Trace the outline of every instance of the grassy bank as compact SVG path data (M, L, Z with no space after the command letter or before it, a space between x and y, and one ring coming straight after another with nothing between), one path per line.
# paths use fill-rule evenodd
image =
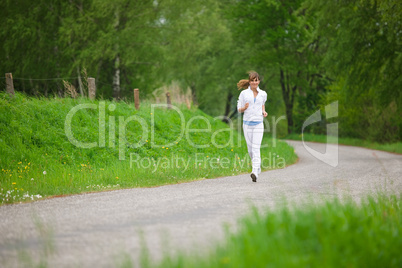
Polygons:
M339 144L346 145L363 147L372 149L385 151L395 153L402 154L402 142L393 143L387 144L382 144L374 142L359 139L351 138L344 138L340 137L338 141ZM320 135L305 133L304 136L304 141L316 142L325 143L327 142L327 137L326 135ZM302 134L290 134L283 139L296 140L302 140ZM331 139L328 142L331 143Z
M132 104L122 102L116 103L108 101L90 101L86 99L73 99L65 98L43 99L29 98L18 93L12 100L5 93L0 93L0 204L33 200L46 197L133 187L149 187L251 172L251 165L243 135L230 128L219 119L214 119L199 110L178 106L171 109L142 102L138 112ZM263 157L263 170L281 168L296 161L297 157L292 148L283 142L264 138L261 152Z
M294 208L280 208L270 211L263 215L255 212L239 222L240 227L237 233L227 233L225 241L211 250L208 256L200 256L195 250L193 255L166 256L160 264L152 264L148 258L143 259L142 267L402 267L402 258L400 251L402 244L402 239L400 235L402 231L402 224L401 195L388 197L370 197L357 204L353 201L341 202L337 199L332 200L320 205L311 204ZM128 261L126 267L130 266Z

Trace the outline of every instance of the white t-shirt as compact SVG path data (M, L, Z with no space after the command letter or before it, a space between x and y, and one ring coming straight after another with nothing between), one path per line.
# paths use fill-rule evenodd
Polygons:
M265 103L267 99L267 93L259 88L258 86L257 88L258 94L254 103L254 96L253 92L249 86L248 89L243 90L240 94L237 105L237 109L244 107L246 103L249 103L249 107L244 111L243 121L263 121L262 106L266 104Z

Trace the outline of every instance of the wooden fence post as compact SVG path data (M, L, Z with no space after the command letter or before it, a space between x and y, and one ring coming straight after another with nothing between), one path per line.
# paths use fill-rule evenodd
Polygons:
M88 93L89 99L94 100L95 100L96 95L96 91L95 78L93 78L89 77L88 80Z
M136 110L139 110L140 106L139 91L139 89L134 89L134 96L135 106Z
M13 82L12 73L7 73L5 74L6 82L6 90L12 98L15 95Z
M166 93L167 101L168 109L171 109L171 105L170 92L168 92Z
M187 107L190 111L191 107L191 104L188 97L186 97L185 101L186 99L186 103Z

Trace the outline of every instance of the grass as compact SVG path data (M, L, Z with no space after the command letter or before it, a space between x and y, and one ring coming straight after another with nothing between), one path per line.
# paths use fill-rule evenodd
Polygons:
M395 153L402 154L402 142L391 143L387 144L382 144L375 142L353 138L349 138L339 137L338 143L344 145L356 146L379 150ZM327 135L319 135L307 133L303 134L305 141L325 143L327 142ZM296 140L302 140L302 134L290 134L283 139ZM332 144L331 139L328 142Z
M47 197L134 187L150 187L246 173L251 171L251 165L243 135L222 122L209 116L197 109L188 109L181 105L169 110L164 107L154 107L149 103L143 102L139 111L135 110L133 104L121 102L117 103L102 100L92 101L85 99L55 98L51 99L30 98L18 93L12 100L6 93L0 93L0 204L35 200ZM263 170L280 168L293 163L297 160L294 149L285 143L265 137L262 144L268 146L261 149Z
M142 262L142 267L402 267L402 256L400 252L402 245L402 226L401 195L397 196L387 196L369 197L357 203L350 199L344 203L337 199L333 199L322 204L284 207L269 211L263 215L254 210L252 214L239 221L239 231L235 233L227 232L225 241L213 248L208 255L201 255L194 251L191 255L180 254L173 256L166 255L160 263L155 264L145 257Z

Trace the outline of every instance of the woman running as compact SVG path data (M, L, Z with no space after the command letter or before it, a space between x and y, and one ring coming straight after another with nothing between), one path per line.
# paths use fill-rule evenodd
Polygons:
M255 72L249 72L249 80L240 80L237 84L238 89L244 89L240 94L238 101L237 108L240 113L244 112L243 121L243 126L244 134L247 144L248 152L252 161L252 172L250 175L253 182L256 182L261 171L261 162L260 149L264 131L263 118L268 115L265 109L265 103L267 99L267 95L265 91L261 90L258 86L260 82L259 74Z

